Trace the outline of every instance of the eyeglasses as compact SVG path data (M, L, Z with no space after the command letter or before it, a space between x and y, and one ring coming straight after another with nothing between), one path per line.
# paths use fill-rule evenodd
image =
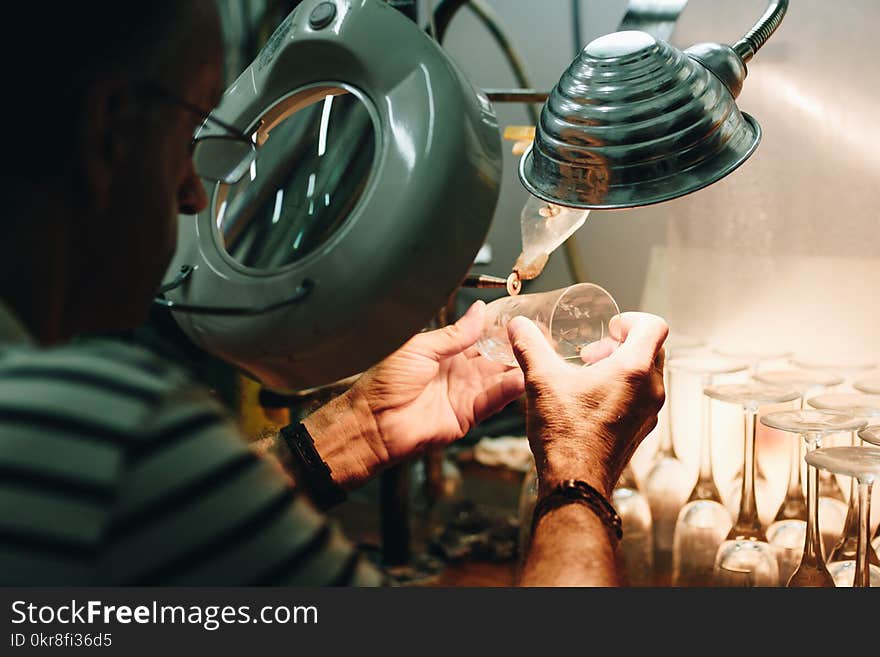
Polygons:
M147 83L144 87L146 92L174 104L199 116L202 120L202 126L209 125L222 129L225 133L202 135L194 138L191 145L193 164L197 175L206 180L231 185L237 183L249 169L256 156L256 149L251 139L239 129L216 118L208 112L168 91L159 85Z

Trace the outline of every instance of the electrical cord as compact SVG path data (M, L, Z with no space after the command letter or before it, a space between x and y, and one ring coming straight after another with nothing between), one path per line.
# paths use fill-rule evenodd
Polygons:
M532 84L527 73L523 59L513 45L512 41L505 31L493 9L482 0L445 0L438 5L434 15L434 23L438 42L442 44L450 22L459 9L465 5L469 8L485 27L501 50L510 66L517 83L521 88L530 89ZM537 124L539 120L538 110L531 104L526 104L526 110L532 123Z

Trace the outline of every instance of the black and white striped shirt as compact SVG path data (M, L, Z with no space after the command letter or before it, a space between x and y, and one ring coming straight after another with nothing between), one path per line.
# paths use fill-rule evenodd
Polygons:
M292 489L276 464L259 458L249 449L222 407L178 368L137 347L104 340L49 349L26 344L11 315L0 304L0 585L372 585L381 583L380 573L362 560L337 529Z

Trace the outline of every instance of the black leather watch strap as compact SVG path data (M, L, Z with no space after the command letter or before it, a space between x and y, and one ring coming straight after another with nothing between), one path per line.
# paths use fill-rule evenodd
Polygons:
M344 501L347 497L345 490L333 480L330 468L317 452L312 438L305 426L301 422L283 427L279 433L289 450L294 467L298 486L302 486L308 493L315 505L324 510L328 509Z

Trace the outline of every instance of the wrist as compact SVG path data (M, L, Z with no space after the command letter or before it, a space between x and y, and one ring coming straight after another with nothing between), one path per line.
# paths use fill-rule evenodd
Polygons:
M572 504L584 505L594 513L614 538L619 541L622 537L622 520L605 494L583 480L568 480L562 482L550 490L548 494L539 499L533 512L532 535L535 531L535 528L545 514L549 513L556 509Z
M539 497L545 496L563 482L569 480L577 480L584 481L610 499L614 484L607 468L600 459L585 450L574 453L565 453L558 450L554 453L546 454L537 461L539 492Z
M334 481L346 490L356 488L375 476L387 462L387 451L383 452L381 438L369 407L363 397L350 390L326 404L302 421L313 438L316 450L329 467Z

